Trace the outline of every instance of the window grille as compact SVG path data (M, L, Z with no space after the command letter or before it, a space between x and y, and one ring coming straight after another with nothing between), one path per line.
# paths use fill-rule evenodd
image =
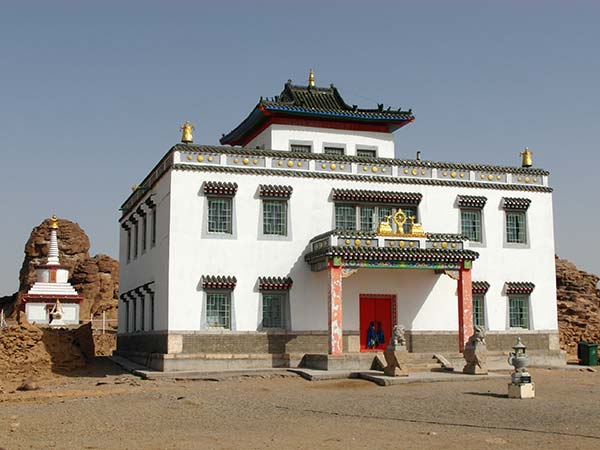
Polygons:
M140 329L141 331L145 331L145 302L146 300L145 295L140 298Z
M325 146L323 152L324 154L338 156L343 156L344 154L344 148Z
M484 296L474 295L472 299L473 305L473 325L485 326L484 309Z
M207 293L207 304L206 311L207 325L210 327L218 327L227 329L231 329L231 300L230 293Z
M506 211L506 223L507 243L519 243L523 244L527 242L525 212L519 211Z
M312 149L311 145L295 144L290 144L290 148L291 152L306 153L311 153Z
M263 328L284 328L284 308L285 294L263 294L263 317L262 324Z
M335 205L335 228L337 229L356 230L356 205L337 204L339 205Z
M378 155L377 154L376 150L372 149L357 149L357 156L362 157L370 157L374 158Z
M133 257L134 259L137 258L138 254L138 234L139 232L138 223L137 221L134 225L134 234L133 239L134 237L133 246Z
M232 198L208 198L208 232L215 233L223 233L232 234Z
M127 262L128 264L131 260L131 229L127 229L127 250L126 248L127 256Z
M509 298L509 324L511 328L529 328L529 298L525 296L515 296Z
M263 202L263 233L266 235L280 235L284 236L287 235L287 201L265 200Z
M154 326L155 308L155 295L153 292L149 294L150 304L150 313L149 326L150 330L154 330Z
M360 209L361 226L360 227L361 230L370 231L374 230L378 225L374 223L375 211L375 207L361 206Z
M467 237L470 241L475 242L482 242L481 217L481 210L468 210L464 209L466 210L461 210L461 224L462 234Z

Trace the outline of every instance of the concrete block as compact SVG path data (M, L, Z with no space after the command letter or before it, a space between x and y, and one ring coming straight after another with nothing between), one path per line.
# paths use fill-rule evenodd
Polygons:
M514 384L510 383L508 386L508 398L524 399L533 398L535 397L535 390L534 383Z

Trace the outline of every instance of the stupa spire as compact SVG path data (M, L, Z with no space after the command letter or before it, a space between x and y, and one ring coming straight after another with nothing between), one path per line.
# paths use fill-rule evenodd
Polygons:
M51 218L50 230L51 228L50 243L47 264L50 265L59 265L59 253L57 237L58 221L57 217L54 214Z

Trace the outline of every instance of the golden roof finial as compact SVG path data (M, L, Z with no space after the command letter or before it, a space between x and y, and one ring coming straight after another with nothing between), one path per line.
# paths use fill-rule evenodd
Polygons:
M187 119L184 125L180 126L180 131L182 131L182 135L181 142L184 143L193 143L193 135L192 133L195 128Z
M522 160L522 167L531 167L532 165L532 153L526 146L523 152L521 152Z
M51 220L50 228L53 229L58 229L58 219L56 215L52 215Z
M315 81L314 72L312 68L311 68L309 72L308 86L311 87L315 87Z

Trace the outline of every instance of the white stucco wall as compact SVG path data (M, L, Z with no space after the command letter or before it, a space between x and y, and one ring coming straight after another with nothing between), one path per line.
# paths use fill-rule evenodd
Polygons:
M266 149L290 151L290 143L311 144L313 153L323 153L324 146L340 146L345 148L345 155L355 156L357 148L377 149L377 157L388 158L394 158L394 141L392 133L366 132L339 130L274 124L269 126L245 146L251 148L258 147Z
M490 288L485 301L487 327L492 330L506 330L508 326L508 300L502 289L506 281L530 281L536 285L531 297L531 328L537 330L557 330L554 267L554 249L551 194L545 193L421 185L399 185L384 183L186 171L172 171L171 176L171 222L169 261L169 303L168 330L190 331L202 329L204 291L201 286L203 275L233 275L237 277L237 286L233 292L232 329L237 330L256 330L260 319L260 294L257 289L258 276L291 276L295 282L290 294L292 329L297 330L327 330L327 272L313 273L303 258L311 238L334 227L334 207L330 198L332 188L365 189L392 191L420 192L424 196L419 208L419 216L426 232L460 233L460 214L456 204L457 195L483 195L488 199L483 212L485 246L472 248L480 253L480 258L474 262L473 279L490 282ZM358 329L358 293L374 293L397 294L399 320L412 330L457 330L456 282L445 276L434 275L433 271L365 269L344 281L344 329ZM289 203L291 221L288 225L288 238L284 240L260 238L262 223L258 193L259 184L293 185L294 190ZM233 236L209 235L206 231L206 199L202 190L203 181L235 181L239 186L234 201ZM521 248L507 248L504 242L504 211L500 205L503 196L530 198L532 202L527 214L529 243Z
M48 311L48 304L33 302L26 304L26 314L27 320L31 323L47 325L49 320ZM55 326L74 325L79 324L79 305L75 303L73 304L67 304L61 303L61 306L63 313L62 319L54 319L50 325Z
M120 243L119 250L120 272L120 294L127 292L153 280L154 284L151 287L155 293L154 330L167 330L168 322L168 268L169 258L171 173L166 173L146 196L142 197L142 202L150 195L156 206L156 243L152 247L150 234L151 230L149 208L144 208L148 212L147 241L147 250L142 253L142 230L141 219L139 220L138 247L138 257L133 259L133 230L132 233L132 259L127 262L127 232L120 226ZM127 328L125 323L126 313L126 307L123 301L119 298L119 333L125 333ZM146 330L150 330L150 320L151 316L149 295L145 295L146 307L144 307ZM141 324L141 300L138 300L136 324ZM128 301L130 310L129 317L130 330L133 323L132 301Z

